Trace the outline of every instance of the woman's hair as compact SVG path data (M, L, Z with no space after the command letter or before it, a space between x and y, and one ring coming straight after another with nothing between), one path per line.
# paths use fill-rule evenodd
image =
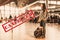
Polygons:
M46 8L46 7L45 3L41 4L43 5L42 9L44 13Z

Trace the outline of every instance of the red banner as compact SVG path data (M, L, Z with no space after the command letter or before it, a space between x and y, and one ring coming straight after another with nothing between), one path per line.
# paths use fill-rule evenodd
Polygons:
M34 14L35 13L31 10L29 10L24 13L25 14L19 15L19 16L15 18L10 20L10 21L3 24L2 26L5 32L7 32L20 25L26 22L27 21L28 21L35 17Z

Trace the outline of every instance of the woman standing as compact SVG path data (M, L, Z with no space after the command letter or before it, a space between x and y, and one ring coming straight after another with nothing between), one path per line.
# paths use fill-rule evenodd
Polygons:
M45 4L41 4L42 12L40 17L41 17L40 21L41 19L40 24L40 28L41 26L43 31L42 32L42 36L45 37L45 29L46 19L47 15L46 12L46 8Z

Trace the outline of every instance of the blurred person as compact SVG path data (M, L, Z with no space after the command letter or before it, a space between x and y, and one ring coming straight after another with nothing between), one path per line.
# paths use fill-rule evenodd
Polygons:
M45 30L46 18L46 8L45 4L41 4L41 13L39 15L40 26L34 31L34 35L36 38L40 37L45 38Z
M45 3L41 5L42 9L43 13L42 11L42 17L43 15L41 22L40 21L40 26L43 27L43 33L42 34L44 38L45 36L45 31L46 33L45 28L46 20L47 14L46 7Z
M47 14L46 13L46 6L44 2L42 5L41 3L41 9L42 11L40 17L40 28L41 26L43 31L42 32L42 37L45 37L45 30L46 18Z

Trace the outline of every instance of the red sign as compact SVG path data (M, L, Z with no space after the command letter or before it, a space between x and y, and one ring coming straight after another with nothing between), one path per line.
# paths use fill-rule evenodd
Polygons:
M27 21L28 21L35 17L34 14L35 13L31 10L29 10L24 13L25 14L19 15L19 16L15 18L10 20L10 21L3 24L2 26L5 32L7 32L20 25L26 22Z

